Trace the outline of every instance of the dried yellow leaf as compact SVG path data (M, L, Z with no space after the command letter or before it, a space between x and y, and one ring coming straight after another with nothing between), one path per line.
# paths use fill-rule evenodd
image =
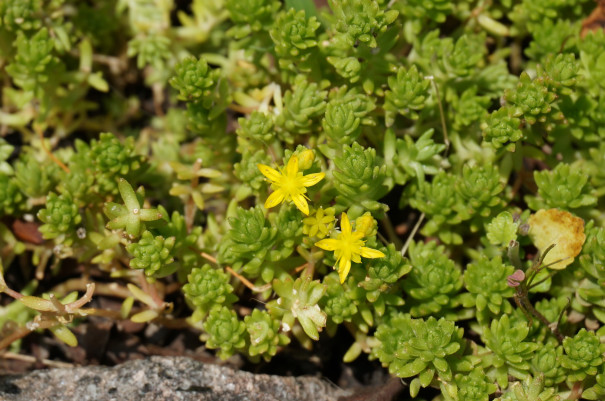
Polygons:
M575 256L580 253L586 237L584 233L584 223L583 219L576 217L569 212L556 209L543 210L543 208L529 218L529 222L530 228L529 235L535 245L542 254L550 245L555 244L543 260L543 264L548 266L550 269L561 270L573 262Z

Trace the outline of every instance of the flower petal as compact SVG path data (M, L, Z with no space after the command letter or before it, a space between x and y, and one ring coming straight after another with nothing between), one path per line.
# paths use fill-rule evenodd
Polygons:
M316 242L315 245L316 246L322 249L330 251L334 251L336 249L340 246L340 241L335 239L323 239L323 240Z
M316 217L307 217L302 220L303 222L303 224L311 226L315 225L319 223Z
M316 173L307 175L302 177L301 182L303 186L307 187L315 185L325 177L325 173L321 172L322 173Z
M283 191L281 189L277 189L268 197L264 205L266 209L268 209L276 206L281 203L284 199L285 195Z
M342 258L339 263L338 272L340 279L340 283L343 284L350 270L351 266L351 261L348 259Z
M344 211L341 216L341 220L340 224L341 232L346 235L350 235L351 233L351 225L348 217L346 213Z
M291 177L295 177L297 175L298 171L298 157L294 155L292 155L289 160L286 168L286 172L287 176Z
M378 258L385 257L385 254L380 251L376 250L366 247L362 247L361 250L361 255L365 258Z
M302 194L297 194L295 195L291 195L292 200L297 207L303 214L308 215L309 213L309 209L308 204L305 198Z
M360 240L364 237L364 233L359 231L356 231L352 233L350 239L351 237L351 241L356 241ZM364 243L365 243L365 240L361 242Z
M257 164L257 167L262 174L270 180L274 182L276 182L280 180L282 176L278 171L266 165L262 164Z

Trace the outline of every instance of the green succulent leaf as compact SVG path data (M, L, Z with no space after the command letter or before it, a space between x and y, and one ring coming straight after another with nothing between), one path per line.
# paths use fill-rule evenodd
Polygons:
M233 353L243 349L246 345L246 326L244 322L240 320L235 312L226 306L215 306L210 312L203 325L203 327L208 336L206 343L207 347L213 349L219 349L218 356L223 359L230 357Z

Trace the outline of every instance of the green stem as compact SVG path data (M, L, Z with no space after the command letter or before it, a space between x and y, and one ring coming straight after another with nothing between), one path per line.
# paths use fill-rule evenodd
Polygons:
M397 248L401 247L402 246L402 242L395 231L391 221L390 220L386 215L381 221L389 239L395 246Z
M420 227L421 224L424 219L425 215L426 214L422 213L419 218L409 235L401 250L401 256L405 256L406 253L408 248L416 233Z

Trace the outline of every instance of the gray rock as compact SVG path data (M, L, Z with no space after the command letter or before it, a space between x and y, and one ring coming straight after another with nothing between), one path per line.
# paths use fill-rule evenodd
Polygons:
M350 391L343 391L326 382L314 377L286 377L255 374L211 364L206 364L184 357L156 357L131 361L115 367L90 366L65 369L38 370L25 375L0 377L0 401L61 401L65 400L86 401L170 400L225 401L336 401L339 397L350 395Z

